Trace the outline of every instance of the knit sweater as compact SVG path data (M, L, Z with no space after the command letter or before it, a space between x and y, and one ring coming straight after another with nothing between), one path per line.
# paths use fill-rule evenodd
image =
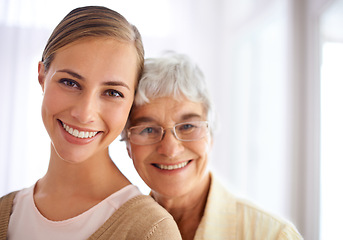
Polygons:
M138 239L155 240L168 239L172 240L181 239L181 236L175 222L170 214L160 206L149 196L142 195L131 199L124 204L94 233L89 238L90 240L121 239ZM13 201L16 191L5 196L0 199L0 240L6 240L8 225L12 209Z
M244 240L291 240L299 240L303 239L293 224L260 208L248 201L236 197L227 191L225 187L215 178L211 174L211 185L206 205L203 216L196 232L194 240L205 240L209 239L214 240L233 240L237 239Z

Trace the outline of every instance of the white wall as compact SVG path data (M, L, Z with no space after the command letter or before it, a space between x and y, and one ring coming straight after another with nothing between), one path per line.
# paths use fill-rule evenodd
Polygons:
M86 1L0 0L0 7L0 115L2 130L0 137L0 195L31 185L46 172L49 156L49 141L40 117L41 92L37 80L37 64L49 34L62 17L74 7L85 5L104 5L118 11L139 28L143 38L147 57L154 57L166 50L173 50L190 55L204 71L216 107L219 123L211 160L211 168L230 190L240 195L251 199L263 207L294 222L306 239L318 239L318 217L319 185L318 178L319 158L317 148L319 140L318 125L319 71L314 71L319 64L317 31L320 12L328 1L322 0L246 0L242 1L224 0L168 0ZM110 148L113 159L128 177L144 191L149 192L135 172L122 144L117 141Z

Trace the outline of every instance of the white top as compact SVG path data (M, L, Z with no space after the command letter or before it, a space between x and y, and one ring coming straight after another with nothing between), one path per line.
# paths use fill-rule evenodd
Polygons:
M13 202L13 211L9 221L8 234L8 240L20 240L24 239L29 240L47 240L45 239L54 240L73 240L86 239L90 236L119 208L128 200L142 194L135 185L129 185L114 193L90 209L79 215L70 219L59 221L53 221L49 220L42 215L36 207L33 198L34 185L25 189L24 189L17 193Z

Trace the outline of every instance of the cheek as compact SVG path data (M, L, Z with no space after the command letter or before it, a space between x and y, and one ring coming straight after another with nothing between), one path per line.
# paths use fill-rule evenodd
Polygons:
M50 114L52 114L52 115L59 112L64 105L65 107L68 102L66 98L61 98L57 91L52 91L46 90L44 96L42 103L42 116L45 117Z
M209 153L211 148L211 144L208 140L204 139L204 140L196 142L193 143L192 146L189 147L189 149L195 153L201 158L205 161L207 162L208 156Z
M199 142L195 144L194 148L197 149L198 152L202 152L204 153L208 151L210 146L210 144L206 141L199 141Z
M137 169L137 171L141 170L141 168L144 164L145 160L146 162L148 158L149 160L149 156L152 151L151 149L146 146L140 146L136 145L131 147L131 156L134 164Z
M116 131L117 132L121 132L126 124L129 113L131 106L130 104L120 104L116 105L112 105L108 106L102 109L103 119L106 119L107 124L111 129Z
M133 161L135 165L140 163L140 161L141 163L143 158L144 160L145 151L141 151L141 147L139 146L132 146L131 149L131 156Z

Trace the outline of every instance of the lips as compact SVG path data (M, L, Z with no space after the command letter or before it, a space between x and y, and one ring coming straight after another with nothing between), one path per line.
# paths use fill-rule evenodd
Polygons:
M66 132L73 136L77 138L85 139L94 137L100 131L83 131L76 129L73 128L69 126L61 121L60 121L62 125Z
M182 163L172 165L156 164L152 164L156 167L163 170L174 170L183 168L188 165L191 161L191 160L187 161L186 161Z

